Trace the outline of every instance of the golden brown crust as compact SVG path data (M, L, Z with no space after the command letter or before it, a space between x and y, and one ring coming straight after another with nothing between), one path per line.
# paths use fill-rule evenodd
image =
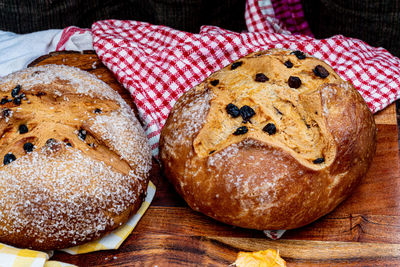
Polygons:
M350 83L345 82L327 65L318 59L308 56L304 59L300 59L290 51L275 49L249 55L213 74L202 83L182 96L174 106L162 131L160 143L160 156L165 174L182 196L192 208L225 223L253 229L288 229L300 227L313 221L329 212L347 197L365 174L371 162L376 146L376 129L372 115L363 99ZM252 108L255 114L248 119L240 113L237 117L229 115L227 104L233 104L239 109L246 105ZM301 79L301 85L289 81L291 75ZM267 124L274 124L275 130L265 129ZM236 131L241 127L247 127L245 133ZM290 68L285 64L288 60L293 64Z
M0 79L0 99L4 99L1 105L2 116L0 120L0 156L3 161L0 168L0 241L16 246L42 250L64 248L80 244L100 237L121 225L140 207L146 191L151 163L151 156L144 132L131 110L117 93L94 76L75 68L65 66L48 65L26 69L9 75Z

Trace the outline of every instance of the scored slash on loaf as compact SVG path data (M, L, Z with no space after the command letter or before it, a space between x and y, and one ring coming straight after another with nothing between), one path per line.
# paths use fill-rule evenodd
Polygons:
M183 95L174 106L161 133L160 146L160 157L165 175L172 183L177 191L192 208L225 223L247 228L266 230L296 228L308 224L331 211L350 194L367 171L374 155L376 144L376 127L371 113L363 99L350 83L342 80L329 65L300 51L273 49L247 55L209 76L206 80Z
M50 65L26 69L9 75L0 79L1 119L0 157L4 160L0 170L0 241L14 246L44 250L71 247L100 237L110 232L127 221L130 216L135 213L142 203L147 187L151 165L151 153L143 130L131 109L114 90L91 74L73 67Z

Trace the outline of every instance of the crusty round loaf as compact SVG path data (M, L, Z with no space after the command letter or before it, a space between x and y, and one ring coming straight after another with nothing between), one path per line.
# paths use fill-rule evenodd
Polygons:
M365 102L349 82L343 81L333 69L322 61L298 51L274 49L249 54L210 76L200 84L187 92L179 99L172 110L162 131L160 143L160 156L165 174L190 207L222 222L240 227L264 230L296 228L308 224L331 211L348 196L366 173L374 154L376 145L376 129L373 117Z
M131 214L135 213L142 203L147 187L151 165L151 154L144 131L130 108L114 90L91 74L73 67L51 65L26 69L9 75L0 79L1 111L0 128L1 132L0 145L1 166L0 171L0 241L20 247L43 250L63 248L80 244L100 237L126 222Z

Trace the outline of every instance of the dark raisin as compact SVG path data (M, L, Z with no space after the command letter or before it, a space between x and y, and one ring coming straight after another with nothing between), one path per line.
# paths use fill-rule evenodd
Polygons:
M288 68L292 68L293 67L293 63L289 60L288 59L285 63L284 61L284 65Z
M9 164L14 161L16 160L16 159L15 155L10 152L8 153L4 156L3 163L5 165Z
M72 147L72 144L69 142L67 142L66 145Z
M3 108L2 114L4 118L7 117L9 117L11 113L11 110L7 108L5 108L4 110Z
M209 83L214 86L215 86L219 84L219 80L217 79L213 80Z
M247 105L245 105L240 108L240 114L244 121L246 121L251 120L249 119L255 115L255 111L250 107Z
M28 128L25 124L21 124L19 127L19 132L20 134L24 134L28 132Z
M94 111L94 113L99 114L97 113L102 113L102 110L98 108L97 107Z
M329 72L322 66L321 65L317 65L313 70L314 74L319 77L324 78L328 77L329 76Z
M7 96L6 96L2 98L0 104L3 105L7 103L12 101L10 98L9 100Z
M226 110L229 115L231 115L231 117L235 118L239 116L240 115L240 111L238 107L235 105L231 103L226 106Z
M87 135L87 134L86 130L82 129L80 129L78 133L78 137L83 140L85 140Z
M47 93L43 92L40 91L35 94L35 95L39 97L46 95L46 94Z
M301 51L297 50L295 51L294 51L290 54L294 54L297 58L301 60L306 58L306 55Z
M257 73L255 77L255 81L258 82L265 82L269 80L269 78L267 76L262 73Z
M318 158L314 160L313 161L314 164L320 164L326 161L325 160L322 156L321 158Z
M233 70L241 66L243 63L242 61L240 61L232 63L231 68L231 70Z
M14 97L13 102L15 105L20 105L21 103L21 99L19 98L15 98Z
M233 135L240 135L244 134L248 132L248 128L246 126L242 126L238 128L237 128L235 132L234 131Z
M299 77L294 76L290 76L288 80L288 83L289 87L293 88L297 88L296 89L300 87L301 85L301 81Z
M21 89L21 87L22 86L18 85L16 87L12 89L11 94L12 97L16 97L19 93Z
M32 152L34 147L34 145L32 143L28 142L23 145L23 149L27 152Z
M270 135L274 135L276 132L276 126L272 123L268 123L263 129L263 131L268 133Z
M213 150L209 152L209 154L213 154L216 150Z

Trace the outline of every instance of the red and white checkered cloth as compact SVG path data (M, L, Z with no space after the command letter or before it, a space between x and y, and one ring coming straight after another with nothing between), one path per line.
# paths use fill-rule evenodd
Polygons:
M245 17L248 31L253 32L259 31L263 32L267 31L273 33L296 34L301 34L311 36L313 36L307 22L304 17L304 13L302 7L301 0L250 0L247 1Z
M359 40L338 35L327 39L319 40L303 34L309 34L308 26L301 11L300 0L274 1L247 0L245 19L250 32L238 33L211 26L202 26L199 35L175 30L165 26L158 26L143 22L110 20L95 22L92 27L93 46L101 60L116 76L121 84L130 91L142 118L146 124L146 130L154 155L158 155L158 144L160 132L173 105L182 94L202 81L209 75L250 52L273 48L284 48L304 51L327 62L346 80L351 81L364 98L373 112L382 109L400 97L400 60L382 48L374 48ZM80 33L78 28L67 28L64 33L71 36L72 32ZM289 7L289 11L282 11L283 2ZM294 30L296 34L289 34L289 30ZM63 43L58 45L62 49ZM275 3L281 1L281 5Z

